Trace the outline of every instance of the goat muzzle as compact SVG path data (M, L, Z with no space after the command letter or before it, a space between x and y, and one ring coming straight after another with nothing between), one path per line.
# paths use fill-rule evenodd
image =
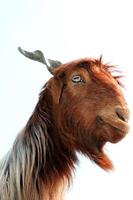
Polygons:
M119 106L116 106L115 109L108 109L108 113L106 110L106 109L101 113L100 118L101 123L102 121L101 126L103 122L106 126L106 124L111 127L113 128L111 129L113 129L115 133L112 134L114 135L113 138L117 137L116 141L115 140L115 139L111 142L116 142L118 140L122 139L128 132L129 130L129 112L128 108Z

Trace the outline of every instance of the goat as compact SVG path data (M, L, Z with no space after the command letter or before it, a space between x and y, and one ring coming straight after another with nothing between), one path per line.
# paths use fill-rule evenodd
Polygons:
M79 152L89 157L92 161L105 170L109 170L113 169L113 165L111 161L105 153L103 148L106 142L116 143L117 142L124 138L128 131L129 127L128 123L129 119L129 110L120 85L119 76L113 76L110 70L111 66L102 62L102 58L98 59L86 58L81 59L64 64L58 61L46 59L41 51L28 52L20 48L19 51L25 56L29 58L40 62L46 65L49 71L53 76L44 86L40 94L39 99L34 111L23 130L18 135L11 149L0 163L0 200L62 200L64 195L65 190L71 183L73 173L78 160L76 152Z

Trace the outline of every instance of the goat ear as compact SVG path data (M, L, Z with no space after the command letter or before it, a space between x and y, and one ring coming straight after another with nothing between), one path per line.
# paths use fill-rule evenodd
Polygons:
M47 88L50 92L52 99L53 103L55 104L59 104L63 91L64 85L64 83L62 79L57 77L52 77L48 83L47 86Z

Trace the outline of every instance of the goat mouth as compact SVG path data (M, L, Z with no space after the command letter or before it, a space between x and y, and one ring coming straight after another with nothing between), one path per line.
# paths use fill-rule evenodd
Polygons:
M90 158L98 165L103 169L106 170L111 170L113 169L113 165L112 161L111 161L106 153L106 149L104 148L107 142L113 143L117 143L118 142L124 138L127 132L127 128L122 128L125 126L123 125L117 126L108 120L109 121L102 119L104 118L98 117L97 118L97 129L95 129L95 133L93 139L92 145L93 147L90 152Z
M107 142L116 143L123 139L126 135L128 133L129 127L128 123L126 122L115 123L115 122L113 123L107 120L107 121L102 119L102 118L100 119L103 125L103 128L107 136L106 140L107 139L106 143ZM104 142L103 144L105 144Z
M120 126L120 128L116 126L111 124L112 125L108 124L112 127L113 130L112 133L113 131L112 136L111 140L112 138L111 142L114 143L116 143L123 139L127 134L129 129L129 125L125 122L124 129L123 127L121 128Z

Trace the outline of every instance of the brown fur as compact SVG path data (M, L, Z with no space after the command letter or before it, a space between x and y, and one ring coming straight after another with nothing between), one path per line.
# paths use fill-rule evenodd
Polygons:
M72 176L77 160L76 152L80 152L86 155L103 169L108 170L112 169L113 167L112 163L104 152L103 147L106 142L116 143L124 137L128 131L128 126L127 122L129 114L128 108L118 81L118 77L113 77L109 70L110 66L103 64L101 60L85 58L59 66L54 72L54 77L51 78L44 87L40 95L37 105L25 128L18 136L12 149L0 164L0 200L62 200L65 187L70 185ZM72 83L72 75L81 75L85 82L81 83ZM120 110L118 115L116 112L117 108Z

